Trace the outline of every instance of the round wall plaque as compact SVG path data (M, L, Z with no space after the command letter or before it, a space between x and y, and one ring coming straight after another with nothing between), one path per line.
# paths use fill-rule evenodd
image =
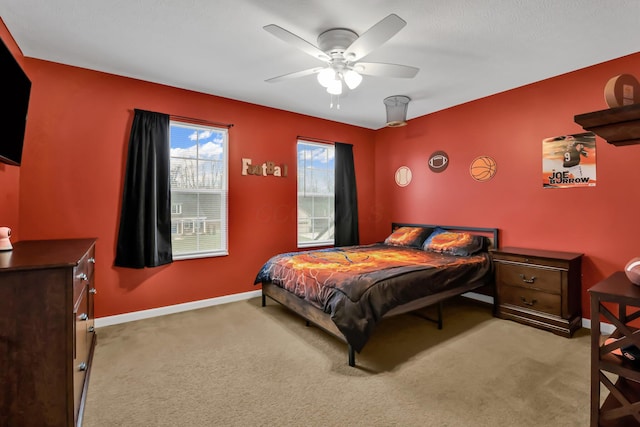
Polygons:
M409 168L405 166L400 166L395 173L395 181L398 186L403 187L407 186L411 181L412 177L412 173L410 169Z
M470 169L470 173L473 178L477 181L483 182L491 179L496 173L497 169L497 165L494 159L488 156L480 156L475 159L471 162Z
M443 172L447 167L449 163L449 159L447 153L443 151L437 151L432 153L428 161L428 165L431 171L438 173Z

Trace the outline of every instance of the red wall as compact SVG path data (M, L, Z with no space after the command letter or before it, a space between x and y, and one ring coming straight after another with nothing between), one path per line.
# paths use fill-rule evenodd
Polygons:
M18 185L13 177L19 170L19 227L21 240L58 238L97 237L96 294L96 316L100 317L256 290L253 281L261 265L273 254L296 249L296 144L298 135L353 144L360 211L361 237L363 242L372 242L374 195L373 187L374 165L373 131L273 109L131 79L43 61L24 58L24 67L33 84L22 167L0 169L1 197L18 201ZM129 133L134 108L156 111L235 125L230 130L229 157L229 256L176 262L168 266L153 269L133 270L113 267L121 202L121 193ZM288 164L290 172L288 178L241 175L241 159L246 157L257 163L267 161ZM6 218L2 216L3 223L15 223L18 211L15 207Z
M597 138L597 188L543 189L541 180L542 138L583 131L573 120L573 115L606 108L602 89L609 78L620 73L640 74L640 53L411 120L407 127L373 131L217 97L23 57L16 53L33 83L23 165L19 168L0 165L0 223L19 230L19 239L98 237L96 315L100 317L255 290L252 281L263 262L275 253L296 249L296 186L295 173L286 178L241 176L241 158L247 157L258 163L269 160L295 168L297 135L353 143L358 186L361 241L366 244L386 237L392 221L500 227L503 245L583 252L585 256L583 266L583 314L588 317L586 289L639 254L638 233L633 226L640 202L635 185L640 179L640 146L614 147ZM235 125L230 132L229 256L176 262L161 268L136 270L113 268L127 142L134 107ZM496 177L482 184L471 179L467 170L472 159L482 154L494 157L499 165ZM441 175L430 172L426 163L431 152L444 149L452 162ZM394 171L403 164L412 167L413 182L401 189L393 181ZM10 35L0 24L0 35L6 42Z
M547 137L584 132L573 120L574 115L608 108L604 100L604 86L611 77L624 73L640 76L640 53L629 56L482 99L412 120L407 127L381 130L376 133L376 201L389 201L377 204L380 221L376 222L376 235L383 235L390 221L500 227L502 245L584 253L582 306L584 318L589 316L588 288L613 272L622 269L628 260L640 254L640 229L635 228L640 210L640 145L616 147L597 137L597 186L593 188L542 188L542 140ZM469 164L479 155L489 155L497 161L497 175L488 182L474 182L469 173ZM428 157L436 150L446 151L451 159L448 168L442 173L432 173L427 166ZM406 188L395 186L394 172L401 165L410 166L414 178Z

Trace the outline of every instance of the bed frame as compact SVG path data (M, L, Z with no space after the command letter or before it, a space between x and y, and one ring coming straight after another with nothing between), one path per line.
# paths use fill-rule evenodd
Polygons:
M294 312L306 320L307 326L313 324L339 339L348 344L348 363L350 367L355 367L355 351L331 319L329 314L309 304L302 299L282 288L271 283L262 283L262 307L266 306L266 296ZM385 314L383 318L411 312L438 324L438 329L442 329L443 325L442 316L442 301L460 295L486 285L484 282L472 282L460 287L424 297L394 308ZM465 231L486 236L491 242L491 248L498 249L498 229L460 226L449 226L422 224L392 223L392 231L403 226L439 227L451 231ZM438 303L438 319L433 319L418 313L415 311Z

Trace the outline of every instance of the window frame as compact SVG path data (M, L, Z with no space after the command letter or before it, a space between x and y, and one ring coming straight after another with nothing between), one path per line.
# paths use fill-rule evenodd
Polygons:
M175 126L188 129L198 133L206 131L223 134L223 154L220 160L213 160L221 162L223 167L221 188L198 188L174 189L170 184L170 189L172 198L171 205L172 216L171 220L172 256L174 261L225 256L229 255L228 223L229 215L229 133L228 128L171 119L170 124L170 130ZM183 213L182 202L176 202L173 195L178 193L185 194L220 194L220 228L219 232L221 241L220 249L195 250L175 254L173 244L174 235L178 235L178 228L184 233L184 223L180 228L174 220L173 215ZM174 156L170 151L170 164L172 159L191 160L195 161L198 166L200 161L212 162L212 158L201 157L199 153L201 143L196 139L196 157L186 157ZM196 236L197 244L200 244L200 234L206 233L206 219L196 224L197 218L190 227ZM174 205L180 205L179 213L174 213ZM170 150L174 149L169 141Z
M297 206L296 221L296 239L298 248L307 248L323 246L333 246L335 243L335 145L328 143L321 143L298 138L296 145L296 164L297 168L296 179L296 202ZM300 228L301 223L300 210L301 202L300 198L301 194L300 187L300 175L301 171L300 164L300 145L313 146L333 151L333 168L327 168L331 173L331 185L332 193L326 195L332 198L330 205L330 211L328 216L318 217L313 215L308 218L312 222L318 219L328 219L328 228L333 229L330 239L318 240L305 240L301 241L301 232Z

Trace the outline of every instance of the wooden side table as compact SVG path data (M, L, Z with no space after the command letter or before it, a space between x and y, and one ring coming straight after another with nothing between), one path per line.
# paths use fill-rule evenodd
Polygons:
M570 338L581 326L581 262L582 254L576 253L509 247L505 247L492 252L496 270L496 313L498 317L512 320L552 332Z
M640 335L638 331L638 322L632 322L640 317L640 287L631 283L623 272L619 271L589 289L591 313L591 427L602 427L616 426L623 427L640 426L640 361L633 362L612 353L615 350L631 345L640 346ZM601 316L612 323L616 328L611 337L620 339L612 343L605 345L601 332ZM610 391L604 402L600 405L601 384ZM618 376L614 383L608 374ZM610 310L617 305L617 310Z

